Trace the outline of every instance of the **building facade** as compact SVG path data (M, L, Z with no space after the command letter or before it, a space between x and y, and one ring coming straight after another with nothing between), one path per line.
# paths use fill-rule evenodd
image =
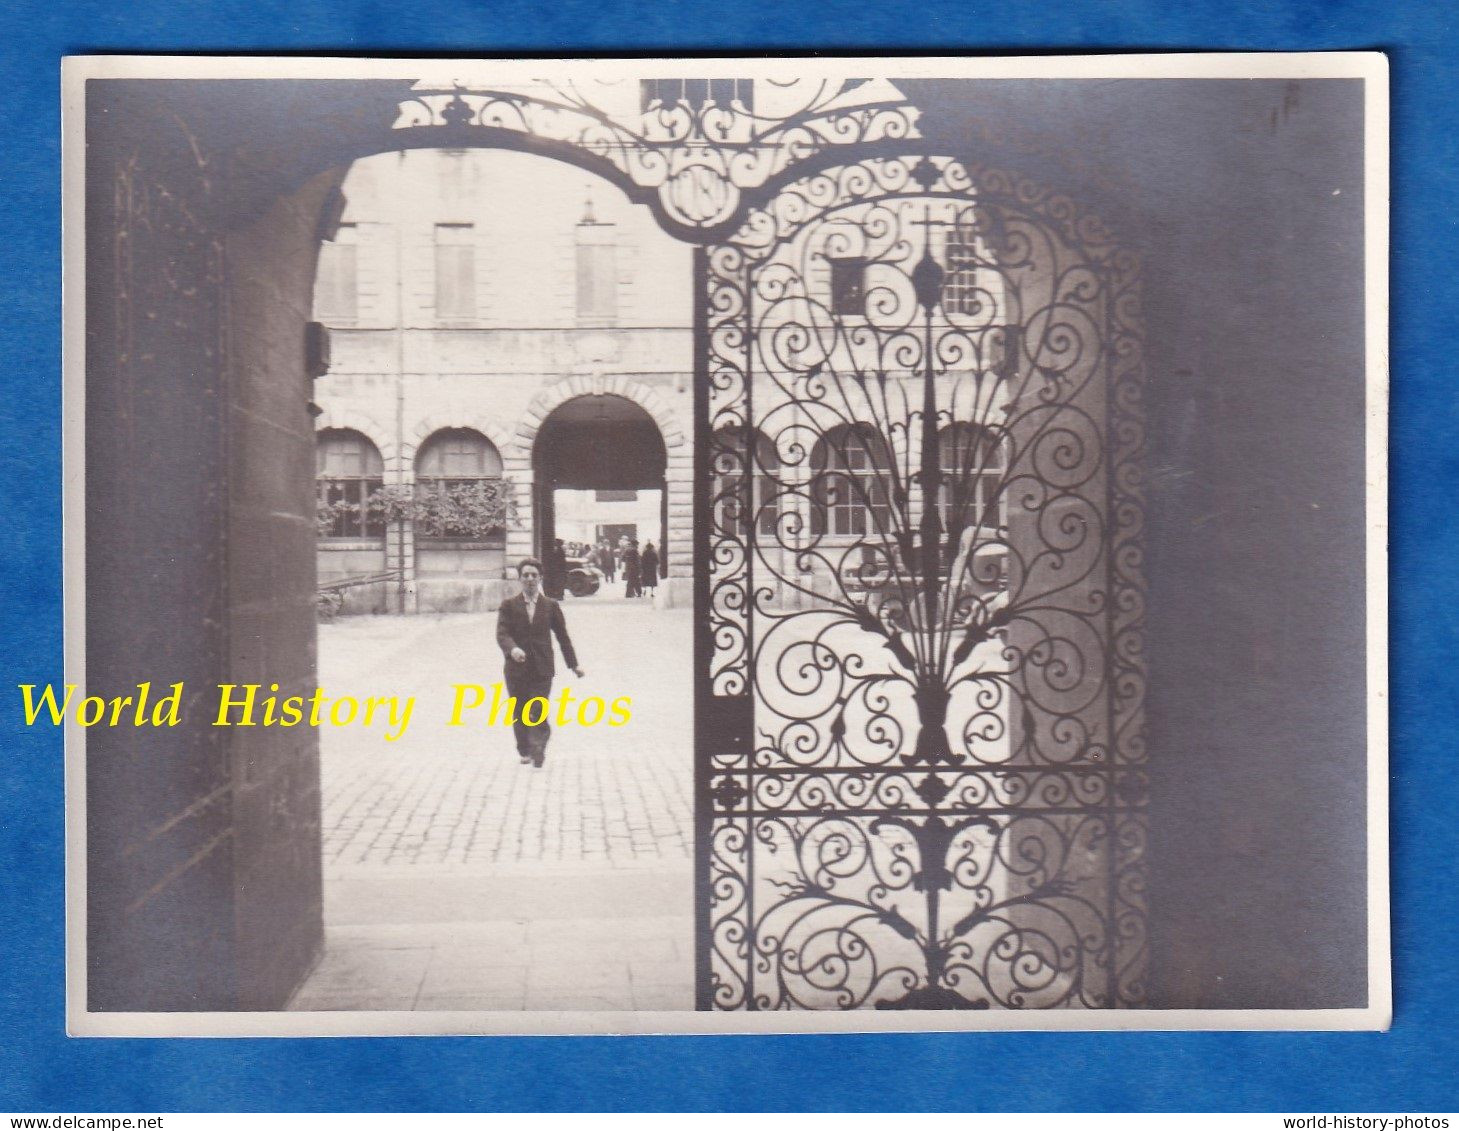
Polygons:
M610 185L539 157L502 151L439 149L384 154L354 163L343 184L344 208L320 251L313 315L328 331L332 364L316 386L320 583L345 612L437 612L493 610L508 591L520 557L544 554L555 538L582 543L631 536L663 550L662 603L688 605L692 596L692 251ZM892 466L914 470L909 430L872 426L887 407L856 393L826 421L792 406L786 378L767 357L753 380L763 419L752 455L734 430L716 433L712 462L715 531L755 530L762 598L782 607L804 603L877 569L872 541L887 517ZM827 360L855 372L882 367L905 414L918 403L920 375L878 362L874 303L897 288L898 268L878 263L851 219L825 225L804 249L806 298L771 316L816 336L830 318L866 325L873 336L841 342ZM1007 527L1000 442L983 451L1007 407L983 395L958 404L956 374L939 379L939 462L947 473L971 467L978 526ZM960 247L954 224L935 243L947 271L945 303L954 315L978 324L998 322L1000 282ZM506 520L488 530L453 526L448 507L430 508L423 501L481 490L510 499ZM920 485L911 481L909 502L919 510ZM417 500L413 508L387 505L401 496Z
M691 248L665 235L646 208L635 207L615 188L560 163L512 152L440 149L388 153L354 163L343 184L344 208L322 244L313 315L327 329L332 363L316 384L320 585L345 612L483 611L498 606L522 556L543 554L556 537L579 542L632 535L661 549L664 560L660 602L685 605L691 597ZM485 528L481 516L502 510L503 520Z

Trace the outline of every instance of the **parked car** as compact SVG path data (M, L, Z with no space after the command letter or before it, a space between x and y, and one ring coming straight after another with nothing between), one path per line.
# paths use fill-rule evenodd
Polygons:
M603 573L584 558L568 557L567 562L566 590L575 597L587 597L597 592L605 579Z

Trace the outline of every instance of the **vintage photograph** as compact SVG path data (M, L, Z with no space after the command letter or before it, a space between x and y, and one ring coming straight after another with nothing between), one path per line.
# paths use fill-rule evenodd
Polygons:
M1379 55L1318 54L956 59L415 60L84 57L65 65L67 686L27 691L27 711L67 729L68 1026L76 1035L697 1032L985 1028L1382 1028L1389 1018L1385 768L1387 68Z

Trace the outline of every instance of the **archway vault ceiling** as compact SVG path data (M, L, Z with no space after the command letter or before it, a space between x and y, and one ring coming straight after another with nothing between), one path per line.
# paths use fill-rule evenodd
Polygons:
M644 489L662 486L667 462L664 441L651 416L641 407L620 396L581 396L562 403L542 424L533 447L534 474L541 483L579 489Z

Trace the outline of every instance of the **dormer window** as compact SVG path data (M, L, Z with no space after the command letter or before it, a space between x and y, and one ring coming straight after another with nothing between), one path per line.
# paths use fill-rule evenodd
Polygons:
M754 79L650 79L641 81L641 107L644 112L659 108L670 108L683 104L697 112L707 104L725 110L739 108L749 113L754 112Z

